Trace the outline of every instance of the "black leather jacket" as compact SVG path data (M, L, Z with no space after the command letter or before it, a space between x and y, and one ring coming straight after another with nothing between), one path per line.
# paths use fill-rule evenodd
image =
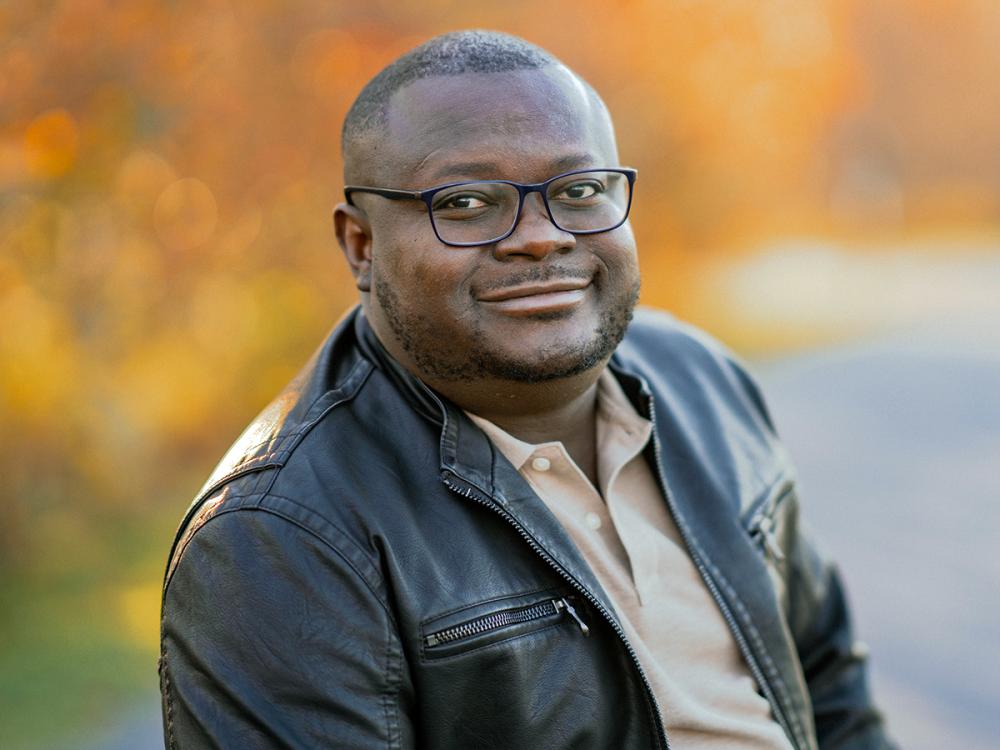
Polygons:
M386 355L357 309L344 319L302 372L242 435L207 483L182 522L169 562L164 587L160 672L167 748L411 748L668 748L659 707L605 593L560 525L513 467L458 408L435 395ZM798 522L798 500L789 464L753 382L717 345L660 313L640 311L610 365L635 406L655 424L647 454L681 534L773 713L795 748L891 748L867 689L863 652L853 641L845 601L835 570L813 549Z

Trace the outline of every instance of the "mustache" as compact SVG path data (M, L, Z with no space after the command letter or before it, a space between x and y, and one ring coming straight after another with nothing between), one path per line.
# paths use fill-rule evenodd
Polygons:
M502 280L482 286L479 292L489 292L502 290L518 285L550 281L554 279L563 280L589 280L594 276L593 271L585 269L554 265L550 266L526 268L507 276Z

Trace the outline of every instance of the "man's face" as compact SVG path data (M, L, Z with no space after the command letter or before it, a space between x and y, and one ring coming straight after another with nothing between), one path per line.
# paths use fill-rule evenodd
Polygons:
M574 236L557 228L550 221L538 193L527 196L519 223L511 236L492 244L474 247L447 247L436 238L422 201L392 201L368 194L358 198L372 225L371 292L366 311L376 331L392 353L428 382L496 380L540 382L578 374L604 364L623 336L638 295L639 277L633 234L627 224L606 233ZM563 66L542 69L493 74L472 74L419 80L396 93L391 103L387 131L373 178L384 188L423 189L454 181L501 179L537 183L568 170L619 166L611 123L603 106Z

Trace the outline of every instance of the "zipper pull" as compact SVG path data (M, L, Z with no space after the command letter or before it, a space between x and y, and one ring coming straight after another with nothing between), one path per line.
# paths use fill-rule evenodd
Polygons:
M557 611L565 610L575 621L580 628L584 636L589 636L590 628L582 619L571 604L564 598L552 601Z
M757 529L764 543L765 548L777 562L783 561L785 556L779 545L775 536L772 518L768 516L763 516L757 526Z

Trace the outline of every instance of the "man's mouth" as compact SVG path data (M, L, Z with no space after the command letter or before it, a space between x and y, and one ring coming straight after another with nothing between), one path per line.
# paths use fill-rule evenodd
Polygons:
M510 315L530 315L557 311L570 308L582 302L591 283L589 279L566 279L523 284L491 290L479 295L479 301L487 303L491 309Z

